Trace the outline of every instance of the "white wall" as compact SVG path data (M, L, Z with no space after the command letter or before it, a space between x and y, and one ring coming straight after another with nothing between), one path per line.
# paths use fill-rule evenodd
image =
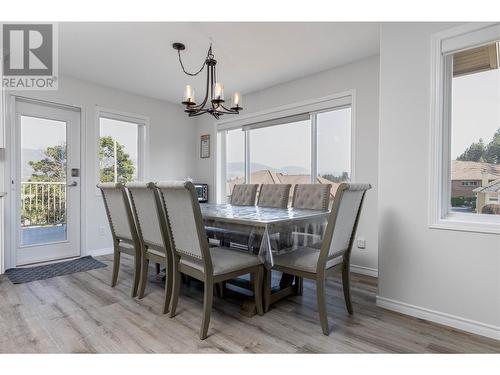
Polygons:
M82 167L86 169L87 179L85 187L86 209L85 224L86 228L85 237L85 246L82 250L82 255L102 252L110 249L112 245L111 238L102 202L102 198L96 194L96 146L97 128L95 122L95 111L96 105L110 109L142 115L149 118L149 134L148 165L146 178L153 181L169 179L182 179L195 174L195 164L192 139L195 133L195 123L186 117L181 106L167 102L140 96L68 77L60 77L59 90L55 91L43 91L15 92L20 95L65 104L73 105L84 108L85 117L82 123L83 134L86 139L82 148L83 152ZM8 178L0 182L0 191L9 189ZM5 155L0 153L0 172L3 168L5 163ZM100 234L100 228L104 228L105 235Z
M430 62L431 34L452 26L448 24L383 24L381 30L380 71L379 198L379 305L500 339L500 236L496 235L433 229L428 228L428 210L430 133L430 83L431 71Z
M353 270L376 274L378 267L377 212L378 168L378 122L379 114L378 110L379 80L379 56L369 58L317 74L305 77L244 96L244 113L246 114L310 99L318 98L352 89L356 90L356 132L355 147L356 151L355 160L355 179L359 182L370 182L374 188L368 192L358 231L358 236L367 239L367 248L363 250L354 249L352 257ZM198 154L198 170L196 177L197 181L208 183L210 192L210 200L215 201L215 129L213 120L207 116L201 117L197 125L198 132L195 144L199 147L199 134L211 134L213 148L210 159L200 159Z

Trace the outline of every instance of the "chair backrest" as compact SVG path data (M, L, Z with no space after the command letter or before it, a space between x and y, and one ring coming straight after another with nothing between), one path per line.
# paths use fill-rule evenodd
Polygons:
M361 184L341 183L338 188L334 199L332 208L325 233L318 263L318 270L326 267L327 261L340 256L344 256L344 260L349 261L352 246L358 224L363 201L367 190L371 188L371 184Z
M124 187L124 185L120 183L101 183L97 185L101 192L110 227L114 240L125 241L133 243L138 240L137 230L132 211L128 194Z
M292 206L294 208L307 209L327 211L329 204L329 197L332 185L330 184L296 184L293 195Z
M199 204L193 184L188 181L174 181L170 182L160 182L155 184L159 190L161 202L164 208L167 218L167 224L171 237L171 244L175 254L193 261L200 263L206 273L211 273L213 269L209 250L207 237L203 221Z
M231 196L230 204L234 205L243 206L251 206L255 205L256 196L259 184L238 184L234 186Z
M291 188L291 184L262 184L260 190L259 195L258 202L257 206L266 207L283 208L287 208L288 204L290 188Z
M132 209L134 216L140 241L144 248L153 248L166 254L170 251L170 242L167 234L162 233L161 214L157 212L155 189L154 184L143 182L131 182L126 184L126 189L128 190Z

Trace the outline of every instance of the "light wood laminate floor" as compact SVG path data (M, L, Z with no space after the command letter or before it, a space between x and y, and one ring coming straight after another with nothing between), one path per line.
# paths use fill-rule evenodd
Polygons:
M117 288L109 287L112 256L99 257L109 267L15 286L4 276L0 276L0 353L266 353L358 353L362 352L417 353L450 353L463 352L500 353L500 342L449 328L378 308L375 304L377 279L371 277L352 274L352 290L355 313L352 317L348 315L344 305L340 277L329 279L327 286L327 303L331 334L327 337L322 334L317 315L315 286L306 280L304 284L304 295L279 302L264 316L244 317L239 312L241 297L229 291L224 300L215 298L208 339L200 341L198 337L202 314L202 285L196 282L182 286L177 316L172 319L160 314L163 300L163 288L151 269L152 281L148 285L144 300L131 299L131 260L123 256Z

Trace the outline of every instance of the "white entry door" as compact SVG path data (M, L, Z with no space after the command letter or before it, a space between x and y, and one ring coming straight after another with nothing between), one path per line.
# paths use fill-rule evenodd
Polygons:
M16 266L80 256L80 110L60 106L16 99L15 114L16 119L14 136L15 144L15 177L13 181L16 196L14 229L16 241Z

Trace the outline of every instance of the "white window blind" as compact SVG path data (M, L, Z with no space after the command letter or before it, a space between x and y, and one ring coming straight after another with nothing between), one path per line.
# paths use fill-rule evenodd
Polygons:
M497 42L455 53L453 56L453 77L461 76L499 68L499 43Z

